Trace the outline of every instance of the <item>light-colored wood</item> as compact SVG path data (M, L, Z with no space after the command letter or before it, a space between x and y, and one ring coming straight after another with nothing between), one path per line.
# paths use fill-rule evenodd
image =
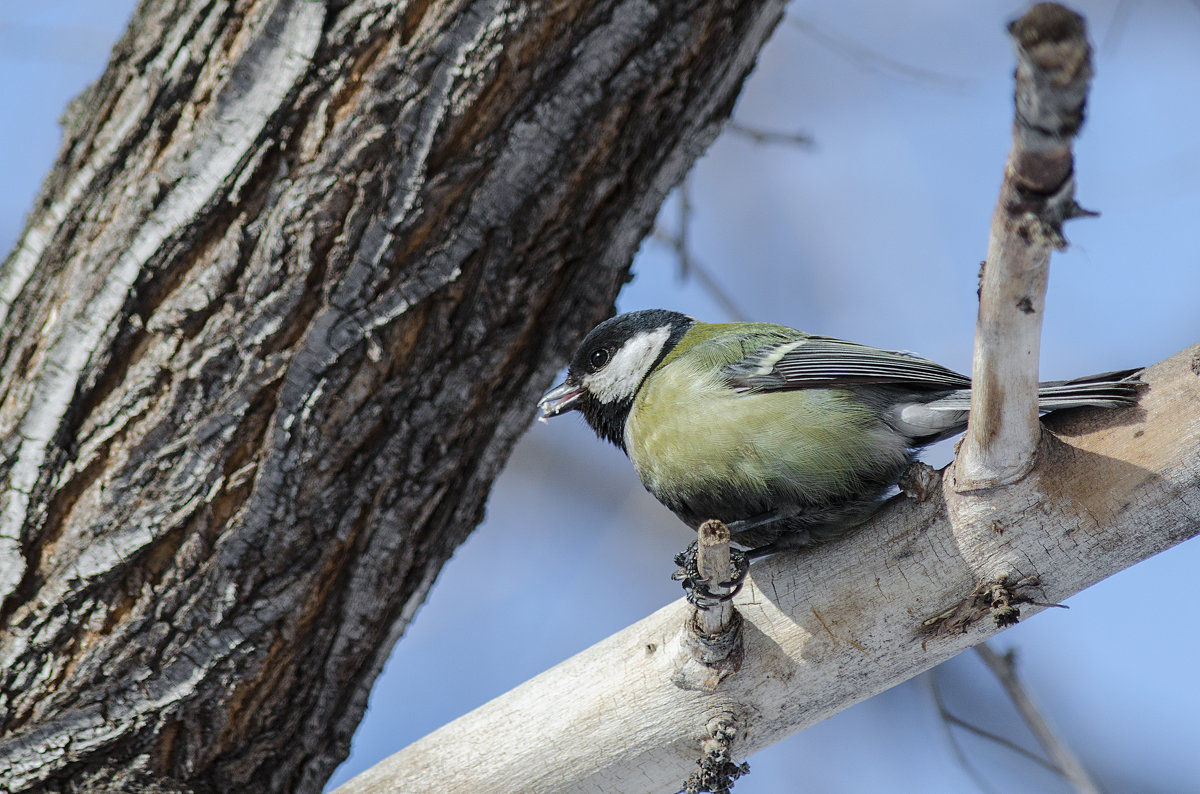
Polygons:
M743 619L730 600L716 601L702 597L685 622L676 657L673 681L677 687L708 693L715 691L722 680L739 669L744 657ZM700 579L714 596L726 596L735 588L720 585L732 579L729 528L721 521L711 520L703 523L698 530L696 563Z
M1041 329L1051 251L1065 246L1061 223L1080 212L1075 202L1072 143L1080 127L1091 74L1090 51L1082 18L1059 5L1040 3L1009 27L1016 43L1017 59L1013 142L991 227L987 258L980 277L980 298L974 352L970 422L955 470L956 486L962 490L981 489L1013 482L1030 471L1039 439L1037 388Z
M710 521L704 523L697 531L697 564L702 580L709 582L708 589L716 595L723 595L729 592L731 588L720 587L720 583L728 581L732 578L730 551L730 531L722 522ZM719 633L728 627L733 614L732 601L722 601L707 608L697 610L697 622L703 632L710 635Z
M987 494L959 494L943 483L941 497L922 504L899 496L852 537L809 553L777 555L754 564L750 582L734 602L745 621L745 660L711 695L678 688L672 681L673 665L690 608L682 599L418 741L339 788L336 794L382 794L386 792L659 792L676 790L691 771L714 718L739 726L734 752L739 759L929 668L998 632L978 586L1004 578L1025 619L1040 610L1021 598L1050 604L1200 532L1200 353L1199 344L1147 370L1148 388L1138 407L1052 418L1039 452L1040 467L1019 483Z

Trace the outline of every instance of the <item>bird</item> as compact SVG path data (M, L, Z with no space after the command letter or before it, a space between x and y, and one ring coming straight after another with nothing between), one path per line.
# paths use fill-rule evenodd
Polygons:
M734 544L750 558L835 540L858 526L874 513L922 448L965 430L970 406L970 378L912 353L886 350L763 322L705 323L673 310L647 309L610 317L589 332L572 355L565 379L540 398L541 421L577 410L598 436L626 453L645 489L693 530L711 518L727 524ZM1137 403L1139 368L1039 384L1038 403L1041 412L1088 406L1110 409Z

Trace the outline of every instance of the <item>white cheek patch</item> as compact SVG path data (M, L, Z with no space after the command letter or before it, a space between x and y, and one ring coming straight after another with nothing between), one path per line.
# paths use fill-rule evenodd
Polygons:
M669 326L662 327L634 335L619 348L605 367L583 379L583 384L598 401L607 404L632 398L651 367L657 359L670 336L671 330Z

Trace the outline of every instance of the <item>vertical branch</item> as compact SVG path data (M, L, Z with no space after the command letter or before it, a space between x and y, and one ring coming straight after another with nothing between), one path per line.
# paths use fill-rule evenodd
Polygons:
M721 597L733 589L722 587L720 583L727 582L734 578L731 564L730 531L726 525L718 521L707 521L699 528L697 544L697 565L702 581L709 582L708 590ZM705 634L716 634L726 629L733 618L734 608L731 600L723 600L705 609L697 609L697 622Z
M974 377L970 425L959 457L955 485L960 492L1015 482L1031 468L1040 433L1036 398L1040 336L1050 254L1053 248L1065 248L1062 221L1086 213L1075 203L1072 142L1083 122L1086 97L1092 72L1090 51L1083 18L1062 6L1043 2L1008 27L1016 45L1017 57L1013 143L992 224L987 260L982 271L973 368Z
M698 583L707 590L707 597L693 602L694 607L682 631L681 653L672 681L680 688L710 693L715 691L722 680L739 669L743 658L743 619L728 598L740 588L740 584L727 586L736 576L731 563L730 534L728 527L720 521L710 520L701 525L698 531L696 562Z

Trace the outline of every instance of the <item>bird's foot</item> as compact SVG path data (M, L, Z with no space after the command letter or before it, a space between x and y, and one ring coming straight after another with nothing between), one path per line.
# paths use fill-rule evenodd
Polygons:
M749 558L745 553L735 549L730 549L730 562L732 570L730 580L717 583L716 587L728 591L718 593L711 590L712 583L700 575L697 559L698 543L694 540L687 549L675 556L674 561L680 568L672 574L672 579L680 581L686 594L686 599L697 608L705 610L723 602L730 600L740 592L749 569Z

